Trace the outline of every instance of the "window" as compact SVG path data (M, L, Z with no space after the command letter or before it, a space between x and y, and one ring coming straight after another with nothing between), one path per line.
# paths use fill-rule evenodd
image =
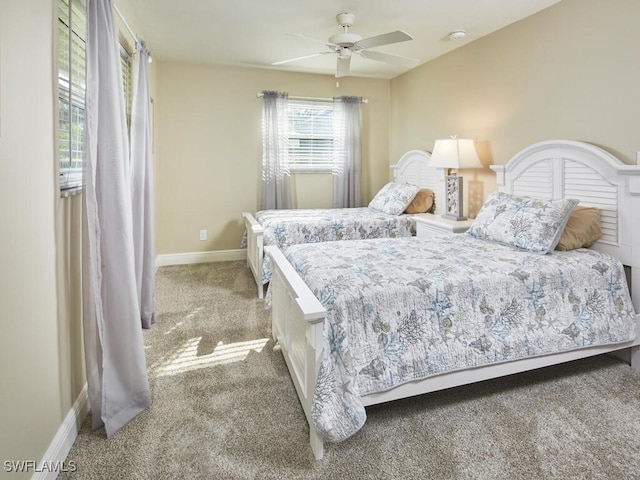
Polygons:
M132 98L132 92L133 88L132 81L132 60L131 55L127 49L123 46L123 42L121 40L120 49L120 56L122 79L125 107L127 126L128 131L130 132L131 122Z
M58 154L60 185L61 191L82 186L83 182L82 177L84 154L85 102L86 80L86 0L58 0L58 123L59 127ZM130 128L132 99L132 57L125 47L121 45L120 50L121 69L127 121L127 126Z
M84 154L85 94L86 82L85 49L86 30L85 17L85 3L81 0L58 0L58 96L59 136L58 155L60 179L60 189L66 189L81 186Z
M333 160L334 142L333 119L333 103L324 101L306 101L289 99L288 106L288 130L289 162L290 172L331 172Z

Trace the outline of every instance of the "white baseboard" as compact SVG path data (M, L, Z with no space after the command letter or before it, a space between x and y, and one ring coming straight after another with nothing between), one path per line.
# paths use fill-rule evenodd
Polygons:
M70 450L77 436L83 422L89 412L89 406L87 385L86 383L62 423L39 464L40 467L46 466L50 468L40 468L31 476L32 480L55 480L60 472L62 468L72 468L73 466L67 465L65 461Z
M183 253L158 255L156 258L156 267L178 265L205 263L227 261L246 260L246 249L238 249L234 250L223 250L203 252Z

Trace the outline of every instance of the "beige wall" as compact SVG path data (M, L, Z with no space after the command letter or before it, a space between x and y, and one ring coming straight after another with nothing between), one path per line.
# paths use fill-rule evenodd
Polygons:
M158 67L158 91L155 134L158 139L159 150L156 154L156 206L157 254L163 254L238 249L243 231L241 216L242 211L254 212L260 208L261 138L261 101L255 94L263 90L287 91L294 96L331 97L337 95L356 95L368 98L370 103L363 105L364 122L363 173L362 187L363 201L367 201L389 179L388 154L389 80L342 78L338 89L333 76L286 73L269 70L180 63L161 63ZM331 207L331 179L330 175L308 174L294 178L295 207ZM208 241L199 241L200 229L208 229Z
M0 190L2 234L0 238L0 424L0 476L5 476L4 461L19 460L40 461L86 383L82 345L80 253L82 196L61 199L58 189L56 159L54 110L56 103L55 48L56 2L44 0L4 4L0 22ZM118 8L128 13L127 0L118 0ZM33 472L21 474L6 474L12 478L28 478ZM154 93L155 69L151 68L151 86ZM135 26L135 19L126 14L128 23Z
M476 140L484 164L504 164L518 151L535 142L553 139L568 139L585 141L601 146L627 163L635 163L636 151L640 150L640 29L636 26L640 15L640 3L636 0L564 0L550 8L439 58L391 81L390 157L412 148L432 150L435 139L455 134ZM491 171L486 169L482 172L472 171L464 172L465 182L480 190L482 198L497 187ZM475 178L482 180L481 184L472 184ZM475 203L470 213L480 207Z
M435 139L454 133L476 139L484 164L506 162L513 154L531 143L552 138L580 139L602 146L630 164L640 148L640 67L638 59L640 4L637 0L564 0L557 5L391 81L346 78L338 90L332 77L249 69L181 64L152 64L152 92L156 107L155 138L158 254L237 249L242 231L239 212L259 207L260 101L254 94L263 89L287 90L293 95L326 96L353 94L370 98L365 110L365 166L363 195L367 201L389 177L388 167L405 151L416 148L430 150ZM81 198L60 199L56 183L54 120L54 1L35 0L5 4L0 20L0 216L0 384L0 449L2 460L41 459L84 384L81 333L78 253ZM298 207L327 206L331 181L327 175L297 177L294 185ZM496 186L488 170L479 174L483 196ZM135 30L136 22L123 0L117 4ZM209 229L209 242L198 241L199 229ZM477 172L464 177L469 185Z
M58 342L56 263L56 244L54 214L57 196L55 175L52 70L53 60L52 37L54 12L52 1L42 0L26 2L12 2L3 6L3 13L0 17L0 150L0 223L2 230L0 237L0 382L2 392L0 396L0 449L4 472L4 461L25 459L40 460L66 414L61 399L61 365L63 361Z

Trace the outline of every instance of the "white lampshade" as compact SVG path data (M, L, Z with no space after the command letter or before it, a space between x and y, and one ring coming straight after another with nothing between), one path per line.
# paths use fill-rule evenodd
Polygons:
M457 169L478 168L482 168L482 164L476 151L474 143L472 139L465 139L452 138L448 139L437 139L429 162L429 166L434 167Z

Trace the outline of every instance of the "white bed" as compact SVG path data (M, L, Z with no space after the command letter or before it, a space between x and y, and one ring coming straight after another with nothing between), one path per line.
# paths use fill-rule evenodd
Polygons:
M400 183L409 183L433 190L435 197L436 214L444 207L444 174L442 169L427 166L431 154L420 150L411 150L403 155L396 165L391 166L394 181ZM269 246L265 238L265 228L256 218L254 214L246 212L242 214L245 221L246 233L247 263L251 270L257 285L259 298L263 298L264 286L268 281L265 274L264 255L264 247ZM353 216L354 222L358 220L360 215L357 209L353 209ZM341 216L352 209L340 209ZM312 210L298 211L307 214L312 214ZM324 215L330 210L316 210ZM276 223L272 221L269 228L273 228ZM284 213L291 213L291 210Z
M597 207L601 210L602 238L592 246L593 250L615 256L631 270L631 298L636 312L640 312L640 222L633 222L633 212L640 212L640 166L624 164L603 150L585 143L569 141L549 141L532 145L519 153L504 166L493 166L500 190L509 193L548 199L577 198L584 205ZM310 440L313 453L318 460L323 457L323 439L312 423L312 403L323 354L324 337L323 328L326 311L279 249L268 246L266 250L271 259L273 275L270 285L272 308L272 334L279 343L310 427ZM640 336L633 340L577 349L433 375L425 379L408 382L382 392L361 396L360 401L366 406L484 380L605 353L627 351L632 368L640 369ZM640 315L636 313L632 315L636 332L640 335Z

